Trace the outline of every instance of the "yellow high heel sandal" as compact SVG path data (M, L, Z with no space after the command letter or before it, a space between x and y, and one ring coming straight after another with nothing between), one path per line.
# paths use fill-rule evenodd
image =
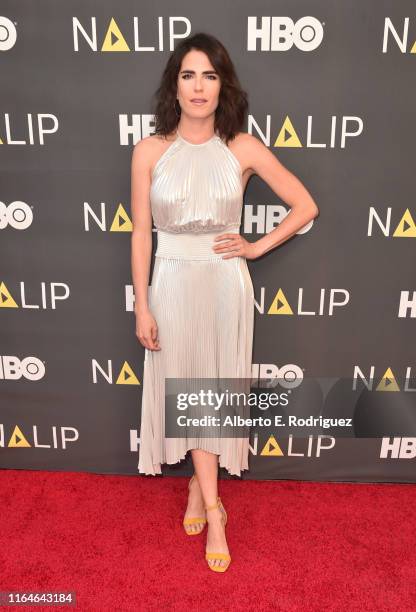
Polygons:
M228 562L223 566L215 566L208 563L209 568L214 571L219 572L225 572L228 568L230 564L231 560L231 556L227 553L215 552L205 552L205 560L224 560ZM219 508L223 513L224 528L227 523L227 514L223 505L221 501L220 497L217 497L217 503L211 506L206 506L205 509L207 511L213 509Z
M184 529L187 535L196 535L200 534L203 530L207 521L206 518L202 517L187 517L189 518L184 518L183 523ZM202 527L195 531L188 531L186 527L189 525L200 524L202 523ZM192 482L195 477L195 473L190 480L188 486L188 491L190 488L190 486Z

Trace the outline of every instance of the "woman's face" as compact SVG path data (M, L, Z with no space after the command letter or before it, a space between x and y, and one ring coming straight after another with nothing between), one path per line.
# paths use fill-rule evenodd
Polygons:
M193 118L204 118L214 113L218 105L220 89L221 85L219 76L212 65L208 57L204 52L193 49L184 56L178 76L177 85L177 97L181 108L181 112L186 114Z

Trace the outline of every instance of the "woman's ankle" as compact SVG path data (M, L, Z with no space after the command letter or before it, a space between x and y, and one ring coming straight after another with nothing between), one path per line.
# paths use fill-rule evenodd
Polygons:
M223 514L219 507L205 512L207 513L206 514L208 523L209 522L215 523L219 521L223 522Z

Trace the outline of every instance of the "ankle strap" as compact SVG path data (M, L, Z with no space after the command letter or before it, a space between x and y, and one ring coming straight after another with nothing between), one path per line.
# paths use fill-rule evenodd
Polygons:
M221 500L219 496L218 495L216 504L209 506L205 506L205 510L210 510L215 509L220 507Z

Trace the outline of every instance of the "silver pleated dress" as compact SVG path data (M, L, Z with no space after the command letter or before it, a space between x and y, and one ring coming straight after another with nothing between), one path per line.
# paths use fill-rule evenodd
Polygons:
M174 464L184 459L190 449L199 448L219 455L219 466L225 468L230 474L240 476L242 470L248 470L249 438L193 437L165 438L165 378L189 378L230 377L251 379L254 314L254 296L253 285L245 258L236 256L223 260L224 253L215 253L212 249L215 237L226 232L239 234L243 203L242 173L240 163L218 134L200 144L189 143L177 131L176 138L158 160L153 170L150 197L153 221L157 231L157 246L151 286L148 292L149 307L157 323L161 351L145 350L142 390L141 418L138 471L150 475L161 474L161 463Z

